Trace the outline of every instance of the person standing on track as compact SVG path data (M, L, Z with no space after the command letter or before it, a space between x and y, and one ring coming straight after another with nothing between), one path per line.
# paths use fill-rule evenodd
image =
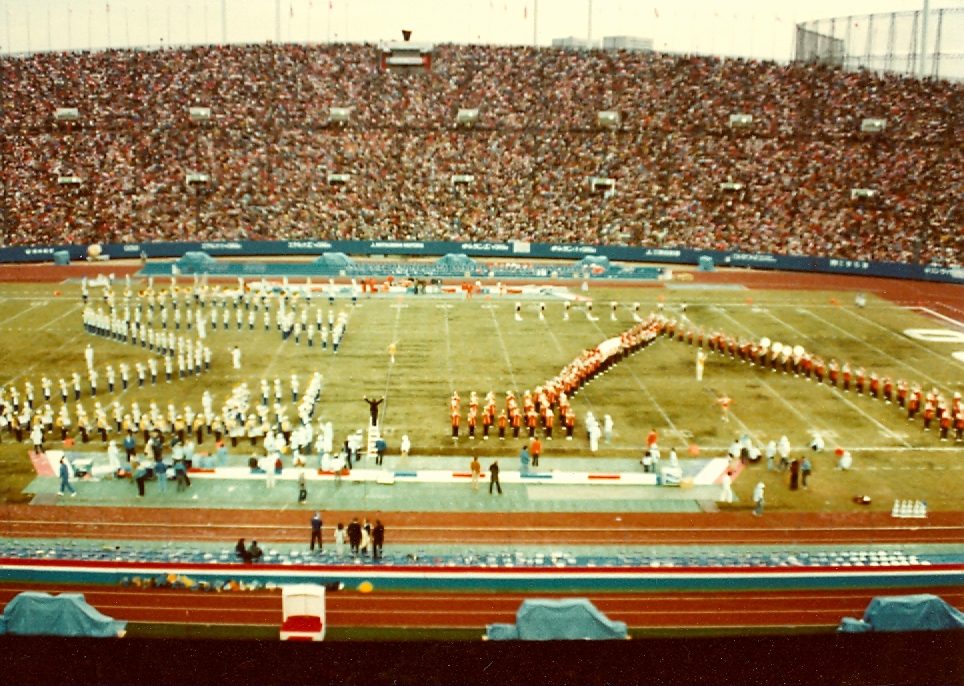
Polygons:
M320 553L324 548L321 541L321 526L322 524L320 511L316 511L315 516L311 518L311 552L315 552L315 541L318 541L318 552Z
M358 521L357 517L353 517L352 521L347 528L347 532L351 555L356 556L358 555L360 546L362 539L361 526Z
M372 529L371 535L372 547L372 556L373 560L381 559L384 540L385 527L377 518L375 525Z

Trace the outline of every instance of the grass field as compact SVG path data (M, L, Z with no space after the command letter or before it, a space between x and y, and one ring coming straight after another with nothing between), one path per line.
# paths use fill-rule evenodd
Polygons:
M0 385L33 383L39 400L42 373L54 382L54 411L61 405L56 380L75 371L86 377L83 347L92 342L101 375L99 401L147 406L152 400L200 409L203 390L211 390L216 406L235 384L246 381L257 397L261 378L281 377L287 392L290 373L298 373L303 387L314 370L324 375L320 415L334 424L337 442L366 423L368 409L361 396L385 395L383 433L394 451L404 433L412 439L414 455L517 455L521 441L451 441L447 398L457 389L466 408L469 392L520 393L549 379L582 350L632 326L631 302L638 301L645 316L662 297L666 313L677 316L685 299L692 324L742 337L767 337L887 375L941 388L947 397L964 386L964 364L951 358L954 345L912 340L904 330L945 328L913 311L871 297L865 309L853 307L853 293L720 289L592 288L598 321L589 321L578 303L573 306L569 321L563 321L561 300L546 296L546 320L537 317L538 300L523 299L523 322L514 321L514 296L465 300L454 296L363 297L355 307L340 299L334 309L349 312L349 329L338 355L290 339L284 343L275 328L266 334L260 312L253 332L230 329L208 335L215 356L212 371L200 377L108 395L103 372L106 364L145 362L149 351L85 334L82 326L79 284L2 284L0 294ZM760 444L787 434L796 455L802 454L814 430L821 431L830 449L839 444L853 451L855 469L847 474L835 470L831 451L816 457L812 489L792 492L780 486L784 477L755 467L733 486L744 503L758 479L768 482L768 507L807 510L850 509L852 495L871 494L875 507L888 509L895 498L926 499L932 509L960 509L963 445L939 441L935 429L925 434L920 421L912 423L894 406L779 373L767 372L712 354L702 383L695 379L695 348L662 338L590 384L572 401L577 413L577 440L551 442L544 451L547 459L591 456L581 423L587 411L614 418L614 438L595 455L606 458L639 458L647 432L656 427L663 449L697 444L704 455L721 456L735 436L747 432ZM33 475L25 447L5 436L0 448L0 494L9 502L23 501L20 492ZM730 423L723 423L714 396L724 393L733 398ZM232 370L229 348L237 343L243 351L242 370ZM621 302L616 321L610 321L608 302ZM315 299L308 320L319 306L327 316L328 302ZM85 378L83 402L89 413L93 406ZM396 364L390 364L388 350L396 342ZM102 451L104 445L95 438L88 447Z

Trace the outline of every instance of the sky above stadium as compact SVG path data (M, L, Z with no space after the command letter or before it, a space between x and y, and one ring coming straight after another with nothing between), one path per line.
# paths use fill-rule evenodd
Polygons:
M415 41L441 43L550 44L552 39L570 36L598 41L604 36L627 35L653 39L656 50L784 60L792 58L795 23L817 19L921 9L922 0L727 0L453 0L177 0L0 0L0 17L6 23L0 41L4 53L73 49L101 49L108 47L175 45L222 42L245 43L279 39L285 42L374 42L399 39L401 28L413 29ZM964 1L931 2L931 8L964 6Z

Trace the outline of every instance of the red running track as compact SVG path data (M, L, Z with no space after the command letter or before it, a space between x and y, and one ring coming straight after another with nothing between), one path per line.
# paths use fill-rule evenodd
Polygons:
M386 525L388 543L406 544L521 545L529 544L588 545L757 545L879 543L964 543L964 512L932 512L923 520L895 519L883 512L825 513L768 513L758 518L745 511L709 514L609 513L514 513L390 512L325 512L325 540L332 540L331 525L355 516L379 517ZM85 506L6 506L0 510L0 537L17 537L208 541L232 542L241 537L270 542L309 542L312 509L298 510L109 507Z
M632 628L694 628L836 626L843 616L861 617L872 597L882 591L848 590L844 591L789 591L730 593L581 594L612 619L625 622ZM134 622L280 626L282 616L280 591L217 593L162 589L111 588L71 585L42 585L41 589L51 593L83 592L89 603L112 618ZM342 592L327 595L328 627L457 628L479 628L495 622L512 623L525 594L418 593L372 593ZM964 587L952 587L941 593L944 600L959 608L964 607ZM0 607L16 595L30 586L7 584L0 586ZM565 594L539 594L539 597L572 597ZM901 594L925 592L917 589L901 589Z

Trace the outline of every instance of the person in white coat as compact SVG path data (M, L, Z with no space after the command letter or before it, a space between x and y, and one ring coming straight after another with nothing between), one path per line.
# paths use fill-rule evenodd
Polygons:
M728 471L722 475L721 482L721 492L719 500L726 503L733 503L733 493L731 487L731 478Z
M764 496L765 484L762 482L758 482L753 492L753 500L757 506L753 512L754 516L760 516L762 513L764 505Z
M767 468L769 472L775 469L774 460L777 453L777 446L775 441L771 440L766 446L765 453L767 460Z
M825 448L825 442L819 432L813 432L813 438L810 444L810 448L815 452L822 452Z
M111 473L116 474L121 469L121 465L119 457L119 450L115 441L113 440L108 444L107 455L111 471Z
M233 367L235 370L241 369L241 352L239 347L235 346L231 352L232 355Z
M778 468L778 472L789 466L789 456L791 451L791 447L788 439L784 434L781 438L777 446L777 451L780 456L780 460Z
M407 435L403 435L401 440L400 449L400 454L399 465L407 464L409 454L411 447L411 443L409 438Z
M594 452L598 451L599 444L599 440L601 436L601 432L598 423L594 422L589 428L590 452Z
M610 415L606 414L604 418L603 428L605 440L608 444L611 442L613 427L614 426L613 421Z

